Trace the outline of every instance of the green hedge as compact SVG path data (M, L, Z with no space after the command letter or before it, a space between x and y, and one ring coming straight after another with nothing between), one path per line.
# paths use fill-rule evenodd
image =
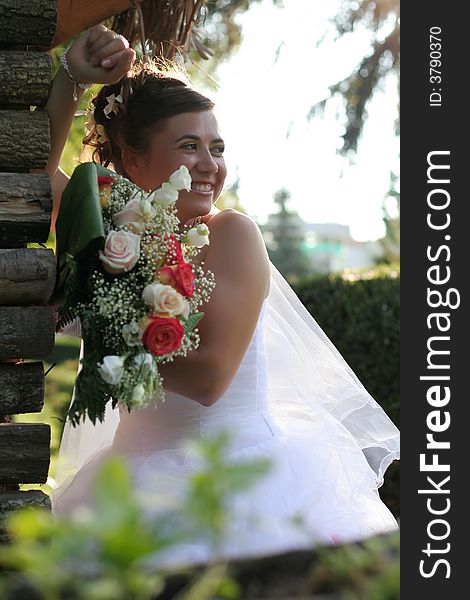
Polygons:
M302 279L294 288L300 299L341 353L366 388L384 409L396 425L399 426L399 320L400 280L398 267L382 267L371 270L347 271L341 274L313 275ZM387 473L385 484L381 489L381 497L395 515L399 515L399 468L395 462Z

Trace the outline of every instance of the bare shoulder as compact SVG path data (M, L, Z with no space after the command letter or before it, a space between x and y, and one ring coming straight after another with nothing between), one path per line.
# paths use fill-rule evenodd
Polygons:
M206 222L211 232L223 232L224 235L232 233L237 234L241 234L243 233L248 236L259 236L262 238L259 228L255 221L249 216L235 209L227 208L216 213Z
M233 250L233 245L237 246L239 254L242 251L244 246L250 252L256 251L261 254L267 256L265 245L260 229L254 219L249 216L234 209L229 208L221 211L213 215L207 223L211 236L211 244L218 245L218 251L223 247L229 251Z
M249 216L234 209L225 209L216 214L207 222L210 232L210 244L207 248L207 260L217 263L226 270L243 273L246 278L251 271L255 279L268 280L270 271L268 257L263 237L257 223Z

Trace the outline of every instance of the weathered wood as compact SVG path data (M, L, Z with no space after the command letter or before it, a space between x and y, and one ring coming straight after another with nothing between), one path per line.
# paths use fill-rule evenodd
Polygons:
M0 249L0 305L11 305L46 304L50 299L55 285L56 269L56 262L54 252L50 249L28 248L30 249Z
M47 239L49 234L52 210L52 193L48 175L44 173L31 174L27 173L0 173L0 248L8 248L32 242L44 243Z
M14 423L12 424L0 424L0 483L45 483L47 479L50 460L50 426L46 424L24 423Z
M321 573L316 574L316 567L319 562L319 550L313 547L312 541L312 549L287 551L283 553L237 559L231 560L227 568L227 577L236 582L241 598L248 600L344 600L346 597L342 591L321 593L315 590L320 586L324 588L329 579ZM158 598L162 600L171 600L180 596L208 566L202 564L185 569L168 573L165 579L165 588ZM332 553L336 550L321 547L322 555L327 551ZM361 548L360 542L350 544L350 547ZM398 564L398 556L392 560ZM338 583L336 590L342 585Z
M41 52L9 51L0 51L0 108L16 107L26 108L30 106L43 106L47 100L50 91L51 71L51 58L49 54Z
M6 536L6 521L13 512L21 508L30 507L41 507L49 509L51 508L51 502L49 496L40 490L25 490L27 491L7 492L0 492L0 541L2 541L2 536Z
M19 491L19 484L15 483L1 483L0 481L0 493L7 492L15 492ZM4 415L0 414L0 424L3 423L11 423L12 421L12 416L10 415ZM0 536L0 540L1 542L1 538Z
M50 49L55 32L57 13L57 0L0 0L0 39L2 45L29 46L35 46Z
M79 33L94 25L99 23L112 16L131 8L132 4L132 0L101 0L98 2L90 2L90 0L57 0L57 25L53 42L53 46L63 43Z
M0 415L7 415L24 413L39 412L43 409L44 403L44 384L45 380L44 371L44 367L42 362L27 362L15 364L4 364L0 363Z
M53 350L55 333L55 324L53 316L53 308L49 306L35 306L33 307L0 307L0 361L16 358L27 358L44 359L49 358Z
M50 150L50 129L48 115L43 111L0 110L0 170L5 171L22 172L36 168L41 169L46 167Z

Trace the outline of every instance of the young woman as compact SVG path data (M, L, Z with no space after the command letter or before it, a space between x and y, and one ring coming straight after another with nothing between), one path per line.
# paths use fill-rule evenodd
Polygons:
M150 499L144 510L150 519L159 515L158 497L182 498L189 477L200 468L198 460L185 449L187 439L211 436L224 429L231 433L228 460L268 457L273 467L246 495L233 498L230 508L229 528L219 552L228 557L266 554L323 543L350 541L397 528L397 523L377 493L387 466L398 457L398 431L360 382L268 259L260 231L252 219L234 210L217 211L213 206L225 182L224 142L210 101L181 80L164 73L147 64L128 70L135 56L123 40L99 25L69 49L66 65L76 82L112 82L101 89L94 101L94 126L86 141L95 147L95 157L146 190L155 189L180 165L186 165L192 177L191 189L181 193L176 206L181 224L203 219L210 229L210 243L199 258L215 276L217 284L198 327L201 340L199 348L161 368L167 400L162 405L133 411L111 410L103 424L64 428L58 467L64 466L60 484L51 496L55 515L67 515L78 506L92 504L93 479L104 459L114 453L124 458L129 467L135 489ZM49 170L54 175L70 118L56 113L64 94L72 95L73 80L65 73L59 73L47 109L52 119L54 147ZM156 558L158 565L205 561L211 558L212 547L202 538ZM120 95L118 108L112 100ZM303 526L294 525L300 516Z

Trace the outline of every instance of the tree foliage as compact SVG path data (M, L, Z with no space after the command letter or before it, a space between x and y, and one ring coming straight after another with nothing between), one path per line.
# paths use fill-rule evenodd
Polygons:
M385 199L382 207L383 213L383 220L385 227L385 236L379 242L382 248L382 254L374 261L378 264L386 264L391 265L399 262L400 258L400 193L398 189L398 176L392 172L390 174L390 188ZM389 206L394 203L395 205L395 210L391 210Z
M206 12L205 29L207 33L206 43L214 53L215 63L223 61L238 48L242 40L242 29L240 24L236 20L237 16L247 11L253 5L260 2L260 0L207 0L206 5ZM273 6L282 6L282 0L272 0Z
M390 73L398 73L400 53L400 0L340 0L339 12L331 19L338 38L353 33L362 28L367 28L371 34L371 51L364 56L348 76L330 86L328 97L313 106L309 114L310 119L324 108L328 101L338 95L343 97L345 110L346 124L341 153L345 155L356 152L358 144L367 115L367 105L380 85ZM191 56L196 67L203 68L208 74L214 74L219 64L228 58L239 46L242 40L241 27L236 18L261 0L208 0L205 7L206 15L204 26L206 34L203 42L213 51L213 57L206 66L194 52ZM272 0L274 6L282 8L282 1ZM398 134L399 121L395 125Z
M284 277L292 283L296 282L300 278L312 272L313 268L310 260L302 248L305 238L301 220L297 213L288 209L287 204L291 194L284 188L280 188L274 195L274 201L279 207L278 212L269 216L267 224L261 228L265 239L269 257Z
M327 102L333 97L341 95L344 100L346 123L341 154L346 155L356 152L358 144L367 115L367 105L383 80L392 72L398 73L399 68L400 12L399 0L361 0L353 2L349 0L342 0L340 10L333 20L338 37L352 33L362 26L370 30L372 35L370 52L365 56L348 76L329 87L330 96L311 107L309 118L311 118L324 108ZM398 132L398 122L396 128Z

